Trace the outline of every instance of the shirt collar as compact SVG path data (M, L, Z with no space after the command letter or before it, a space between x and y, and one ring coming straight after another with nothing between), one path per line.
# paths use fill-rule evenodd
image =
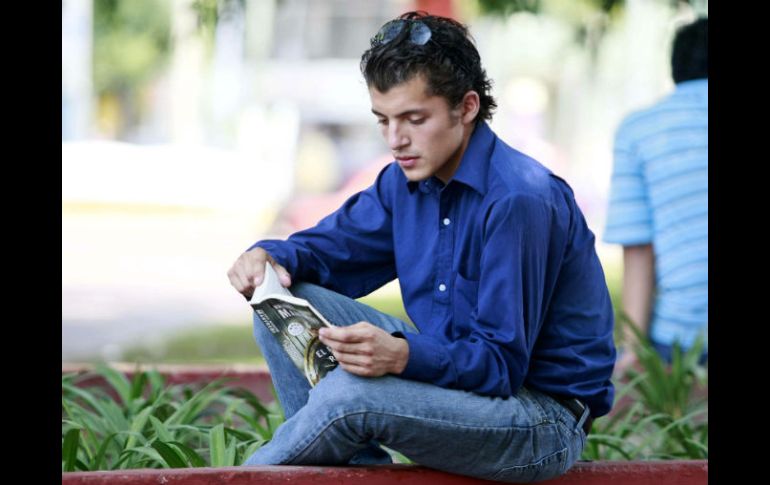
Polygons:
M484 120L480 120L475 127L457 170L450 181L455 181L467 185L482 195L486 194L489 162L494 144L495 135ZM407 181L407 186L411 194L419 185L421 192L428 192L434 190L434 186L442 186L441 181L432 177L422 181Z

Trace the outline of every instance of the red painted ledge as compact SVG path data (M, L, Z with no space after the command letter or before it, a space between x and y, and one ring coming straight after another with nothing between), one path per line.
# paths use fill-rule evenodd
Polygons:
M145 485L165 484L210 485L224 484L231 485L278 485L293 484L323 485L327 484L344 485L376 485L396 483L400 485L423 485L427 483L439 483L453 485L485 484L489 481L441 472L414 465L388 465L375 467L264 466L256 467L192 468L185 469L137 470L62 473L62 485ZM566 485L705 485L708 481L708 460L672 461L600 462L579 462L564 475L555 479L539 483Z

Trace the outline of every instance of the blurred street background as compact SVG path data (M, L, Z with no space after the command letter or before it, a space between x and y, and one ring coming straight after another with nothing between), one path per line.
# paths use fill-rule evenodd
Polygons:
M415 8L455 18L470 26L499 106L490 127L506 142L540 161L569 182L594 234L613 297L619 292L621 247L601 243L611 171L613 133L625 113L646 106L674 88L670 75L670 38L677 27L707 13L708 1L624 0L62 0L62 361L111 360L173 360L176 352L193 360L225 358L239 362L257 353L251 337L251 309L229 283L226 272L238 256L257 239L280 238L316 223L353 193L368 186L390 157L376 125L358 60L382 23ZM368 297L383 308L401 312L397 282Z

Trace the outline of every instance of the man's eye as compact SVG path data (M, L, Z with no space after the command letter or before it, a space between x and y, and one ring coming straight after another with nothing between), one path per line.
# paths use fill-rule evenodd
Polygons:
M410 119L410 123L414 125L418 125L423 123L425 120L425 118L421 118L417 119Z
M386 125L387 123L387 119L379 119L378 118L377 123L381 125Z

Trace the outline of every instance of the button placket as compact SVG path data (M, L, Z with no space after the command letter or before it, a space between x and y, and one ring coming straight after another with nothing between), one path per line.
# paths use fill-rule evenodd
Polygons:
M451 296L450 285L452 281L451 271L453 256L453 232L451 229L451 220L449 217L449 212L451 205L451 196L450 198L451 187L449 185L439 192L439 212L438 216L439 238L436 279L436 301L442 309L442 313L446 314L451 307Z

